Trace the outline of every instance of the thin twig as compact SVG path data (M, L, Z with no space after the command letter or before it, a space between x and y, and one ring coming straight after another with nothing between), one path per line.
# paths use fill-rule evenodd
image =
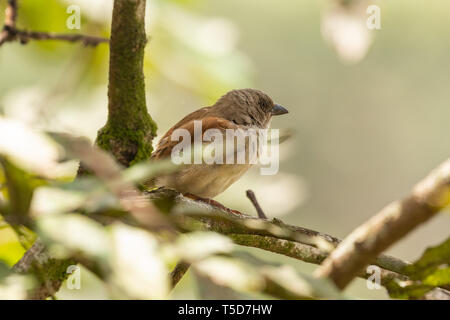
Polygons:
M247 190L246 193L247 196L254 206L257 212L259 218L263 219L267 219L267 216L266 216L258 202L254 193L252 190Z
M30 31L21 30L15 29L15 33L20 42L23 44L27 43L30 40L57 40L69 42L81 42L85 46L90 46L94 47L101 43L108 43L109 39L101 37L78 34L64 34L48 32Z
M105 43L109 42L109 39L95 36L91 36L79 34L63 34L47 32L29 31L20 30L15 28L6 27L6 24L0 36L0 45L6 42L19 41L23 44L25 44L30 40L56 40L70 42L81 42L85 47L90 46L94 47L101 43Z
M17 4L16 0L8 0L8 2L7 6L5 10L5 16L4 25L3 29L0 34L0 45L7 41L12 41L13 37L14 37L12 32L11 31L15 29L17 14Z
M80 42L85 46L96 46L101 43L105 43L109 42L109 39L101 37L77 34L64 34L48 32L32 31L23 30L16 28L17 13L18 9L17 0L9 0L5 12L4 27L0 34L0 45L1 45L7 42L19 41L20 43L25 44L31 40L55 40L71 42Z

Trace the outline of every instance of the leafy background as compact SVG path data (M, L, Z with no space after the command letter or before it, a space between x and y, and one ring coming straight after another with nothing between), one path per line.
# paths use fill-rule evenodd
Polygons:
M371 33L374 38L367 54L359 63L343 61L324 38L321 29L326 15L332 8L330 1L296 0L271 1L267 0L189 0L149 1L147 30L150 38L145 61L148 107L162 134L180 117L202 106L210 104L229 89L247 87L261 88L290 110L289 116L273 120L273 127L295 129L295 137L281 147L281 170L277 176L263 177L256 168L217 199L228 206L250 212L254 210L245 197L245 189L253 188L268 216L282 216L286 222L322 231L342 238L387 203L408 193L414 183L448 156L450 129L447 121L450 117L448 81L450 66L449 22L447 14L450 4L444 1L378 1L382 11L382 29ZM25 46L15 43L4 45L0 51L0 107L4 116L47 130L63 130L93 138L106 119L108 50L106 45L90 48L57 42L31 42ZM108 36L112 1L104 0L88 1L24 0L20 2L19 26L27 29L66 32L66 6L79 3L82 13L82 28L73 32ZM448 215L442 214L391 248L388 253L409 260L416 260L427 246L438 244L447 237L450 226ZM92 274L83 269L83 290L61 290L59 298L107 298L107 291ZM25 252L10 228L0 226L0 259L11 265ZM309 273L315 266L253 249L241 249L266 260L277 261ZM363 280L356 280L346 292L350 295L365 298L386 298L385 290L368 290ZM174 291L174 298L200 298L202 289L194 290L193 274L189 274ZM61 170L60 179L69 179L75 172L77 163L73 162Z

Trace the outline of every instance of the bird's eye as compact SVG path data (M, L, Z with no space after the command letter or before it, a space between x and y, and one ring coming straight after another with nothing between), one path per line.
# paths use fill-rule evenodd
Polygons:
M271 110L271 109L273 106L273 102L268 100L268 99L261 98L259 102L259 104L262 110L267 111Z

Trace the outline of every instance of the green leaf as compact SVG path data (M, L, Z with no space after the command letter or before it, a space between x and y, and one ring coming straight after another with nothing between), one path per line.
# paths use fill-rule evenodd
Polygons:
M25 252L25 250L17 239L16 241L13 240L9 241L1 241L0 244L0 261L2 261L9 265L9 266L13 266L17 261L19 261ZM0 238L4 238L4 231L0 231Z
M450 268L448 265L447 267L438 269L431 274L424 278L422 282L429 285L434 286L442 286L449 285L450 283Z
M419 259L414 263L405 267L404 272L412 280L406 281L392 281L386 285L390 296L394 298L403 299L418 299L424 296L429 291L439 286L445 286L450 284L450 238L441 244L433 247L427 248Z
M450 238L449 238L438 246L427 248L421 257L413 264L405 268L405 272L406 272L408 276L415 280L422 280L429 275L433 273L442 265L448 265L450 262Z
M422 297L429 291L434 287L429 285L428 285L410 281L405 282L393 280L385 285L391 298L400 299L418 299Z

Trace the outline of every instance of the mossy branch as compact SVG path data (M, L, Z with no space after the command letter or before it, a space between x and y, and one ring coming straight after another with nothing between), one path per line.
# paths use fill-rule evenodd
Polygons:
M148 159L152 151L152 141L156 134L156 125L148 113L146 105L145 85L143 69L144 51L147 40L145 32L145 0L115 0L114 5L111 29L108 98L108 117L106 125L98 132L96 143L99 147L113 154L117 161L126 167L136 162Z
M147 195L150 199L167 198L175 199L183 206L188 206L191 211L175 215L174 222L181 230L188 231L195 229L207 230L216 232L226 235L237 244L260 249L280 254L309 263L321 265L338 244L342 241L325 233L287 224L278 219L261 219L227 208L220 204L209 203L184 197L174 190L164 189L152 190ZM381 285L385 285L394 280L409 280L405 269L410 263L389 255L381 254L372 259L371 263L380 267L380 275ZM440 299L440 297L448 295L448 291L443 288L435 288L426 295L425 299ZM361 270L355 275L362 278L369 278L371 274ZM207 210L212 212L200 213L195 209Z

